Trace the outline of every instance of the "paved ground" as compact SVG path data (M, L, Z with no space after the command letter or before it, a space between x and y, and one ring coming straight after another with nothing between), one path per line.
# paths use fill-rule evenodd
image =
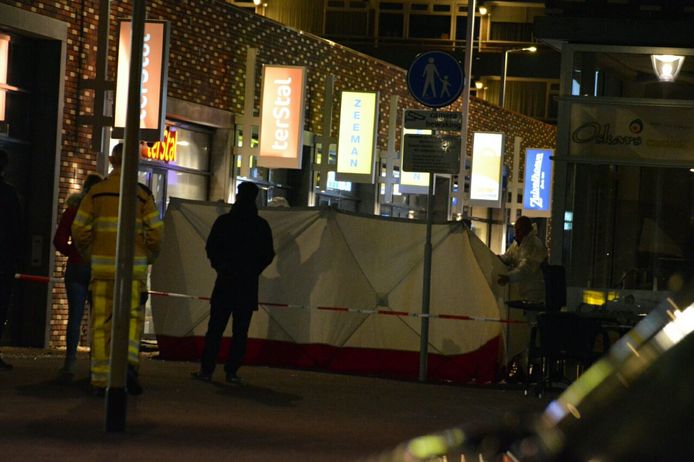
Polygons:
M549 400L526 397L518 390L424 384L383 379L261 367L245 367L240 371L248 383L244 386L225 385L220 369L215 382L208 384L189 379L189 373L197 368L194 363L160 361L153 357L143 360L141 379L146 393L128 399L128 423L125 433L106 433L104 429L105 401L87 393L87 356L80 357L78 372L73 383L56 380L62 361L60 352L44 350L3 348L3 357L15 366L14 371L0 372L0 458L3 462L20 461L160 461L220 460L239 461L349 461L384 451L411 437L445 429L459 424L474 425L497 422L506 413L539 412Z

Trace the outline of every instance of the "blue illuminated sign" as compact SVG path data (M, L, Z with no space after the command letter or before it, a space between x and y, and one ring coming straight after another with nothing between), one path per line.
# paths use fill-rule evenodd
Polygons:
M549 149L526 149L525 172L523 202L523 213L530 216L549 216L551 208L552 163L550 158L553 154L553 150Z

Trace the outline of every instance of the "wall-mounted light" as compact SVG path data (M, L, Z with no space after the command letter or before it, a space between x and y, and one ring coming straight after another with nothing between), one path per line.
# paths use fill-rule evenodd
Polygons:
M9 51L10 35L0 34L0 85L7 85L7 78L9 63ZM0 87L0 121L5 121L6 89Z
M659 80L663 82L674 82L678 75L682 67L685 58L684 56L668 55L651 55L651 58L654 71Z
M478 80L477 79L474 83L475 87L477 90L481 90L484 88L484 84L482 81Z
M478 10L480 15L483 16L487 14L488 12L488 8L483 4L481 4Z

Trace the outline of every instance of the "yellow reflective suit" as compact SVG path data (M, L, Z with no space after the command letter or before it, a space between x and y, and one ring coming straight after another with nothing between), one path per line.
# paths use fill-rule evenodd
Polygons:
M74 242L80 252L91 265L91 281L90 288L92 295L91 338L91 384L95 387L106 387L108 381L111 335L111 325L116 264L116 252L121 173L119 168L114 170L106 179L92 187L81 203L71 229ZM147 266L152 263L158 254L163 230L163 226L151 192L144 186L138 185L137 195L136 226L129 337L128 363L136 368L139 364L139 346L144 323L144 306L140 301L141 294L147 290Z

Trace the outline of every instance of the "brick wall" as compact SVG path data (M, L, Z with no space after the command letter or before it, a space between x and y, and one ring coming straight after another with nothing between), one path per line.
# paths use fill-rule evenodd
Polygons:
M259 107L261 64L304 65L308 70L308 85L306 130L322 134L322 113L324 81L328 74L336 75L336 90L380 91L379 148L386 149L390 95L400 95L401 108L422 108L408 94L404 70L239 9L218 0L152 0L148 3L148 18L171 21L171 37L168 90L169 96L239 114L243 113L246 52L248 47L259 48L255 107ZM67 22L69 26L65 83L65 103L58 208L62 212L67 195L75 191L86 175L96 169L96 155L90 149L91 131L76 123L77 114L91 112L93 94L80 89L79 78L93 78L95 74L98 2L93 0L14 1L0 0L4 3ZM522 147L555 147L556 127L502 109L494 105L471 98L469 147L472 132L482 130L506 132L506 161L510 170L514 135L524 138ZM64 288L59 283L55 287L50 341L53 346L64 346L64 333L67 316ZM114 79L116 49L115 34L116 19L130 16L131 2L112 1L109 69ZM64 258L58 257L54 276L63 277ZM339 101L335 102L333 135L339 125ZM448 110L462 110L458 102Z

